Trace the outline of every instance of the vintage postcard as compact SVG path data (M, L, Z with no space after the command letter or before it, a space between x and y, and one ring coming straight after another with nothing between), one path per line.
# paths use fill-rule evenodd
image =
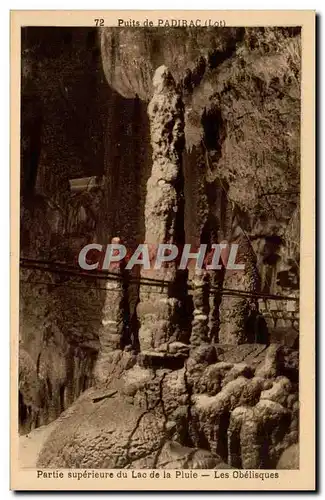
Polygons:
M316 490L315 375L315 11L11 11L11 488L15 490L225 490Z

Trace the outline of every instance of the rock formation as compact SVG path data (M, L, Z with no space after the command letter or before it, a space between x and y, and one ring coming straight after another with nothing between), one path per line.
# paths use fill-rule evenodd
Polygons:
M210 307L209 300L209 274L203 269L197 271L192 282L193 286L193 303L194 307L193 316L192 329L190 343L193 348L209 342L209 311Z
M153 89L154 93L148 107L148 112L150 123L152 154L152 170L147 185L147 192L145 206L145 241L156 256L159 244L182 244L182 231L181 224L183 220L182 154L184 146L184 109L182 100L171 73L165 66L161 66L156 71L153 78ZM175 259L171 263L166 263L159 269L149 270L141 269L141 277L164 281L162 285L141 285L138 312L141 325L139 332L140 348L146 350L158 347L162 344L176 339L176 320L177 310L181 306L175 292L177 276Z
M146 30L105 28L101 31L65 28L58 39L55 30L39 32L26 27L23 77L21 255L25 260L21 266L20 365L20 431L24 433L56 419L38 457L38 467L163 468L273 468L298 467L297 452L299 433L299 359L297 334L299 283L298 274L299 248L293 242L299 239L299 205L300 28L235 28L196 30ZM179 272L175 261L165 263L161 268L124 273L123 266L114 270L116 280L70 274L79 250L89 242L109 243L116 236L129 248L146 241L154 255L158 244L213 244L223 241L238 244L237 262L245 265L244 273L223 268L219 271ZM105 180L79 194L72 193L70 181L91 176ZM290 294L291 302L271 298L283 293ZM79 112L92 95L93 106ZM80 136L75 125L80 114L81 118ZM271 296L258 300L261 291ZM69 76L60 69L70 67Z
M280 373L288 373L289 356L276 366L276 372L272 378L265 378L258 375L268 363L268 351L263 351L253 357L243 350L241 357L237 354L238 363L217 361L212 364L208 356L189 359L184 368L176 370L144 368L136 364L131 369L125 369L122 378L113 377L109 387L89 390L61 416L55 428L43 447L38 462L38 467L138 467L151 468L171 461L170 443L174 446L189 447L193 451L200 446L210 452L211 463L228 463L228 467L259 468L274 468L282 452L299 438L297 432L291 430L295 419L292 402L297 393L295 384ZM297 370L296 364L291 373ZM161 459L166 453L168 458Z
M248 321L252 311L256 308L253 297L230 297L225 295L221 301L220 310L220 322L219 341L223 343L238 344L255 341L254 336L254 326L248 328ZM244 270L226 270L223 282L223 286L229 289L255 293L259 292L259 276L256 264L256 258L250 243L246 235L242 234L231 242L238 245L239 251L237 255L238 263L244 264Z
M105 383L114 358L114 351L122 350L125 333L125 323L126 305L124 279L124 261L111 263L109 267L110 275L105 283L105 299L102 311L102 324L99 333L100 348L94 372L97 383ZM120 238L112 238L112 244L120 244Z

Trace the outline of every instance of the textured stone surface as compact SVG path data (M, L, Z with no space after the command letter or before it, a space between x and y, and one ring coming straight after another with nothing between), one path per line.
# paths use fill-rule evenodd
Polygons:
M158 460L155 464L155 454L135 462L132 465L133 468L151 468L154 464L157 468L170 469L226 469L230 467L222 461L219 457L214 455L209 451L196 448L185 447L175 442L168 441L161 450Z
M283 452L277 464L277 469L288 469L292 470L295 469L299 469L299 444L293 444Z
M202 438L212 451L219 454L225 460L227 460L227 430L229 423L230 413L238 404L242 390L246 383L246 379L242 376L226 385L221 391L214 396L209 396L205 394L193 396L193 405L191 411L192 418L191 435L194 443L198 443Z
M148 107L148 114L150 121L152 156L152 170L147 185L147 190L145 206L145 241L156 255L158 248L158 244L180 243L179 224L182 217L182 200L183 192L181 167L182 163L182 153L184 146L184 106L174 80L167 67L161 66L156 71L153 78L153 85L154 93ZM145 350L158 347L167 341L177 340L175 323L178 309L181 305L179 301L169 290L176 281L176 265L174 261L158 269L150 271L142 269L140 276L163 280L165 285L159 294L149 286L142 285L140 291L140 303L138 307L138 312L140 323L139 338L141 349Z
M263 353L267 347L265 345L257 344L244 344L237 346L226 344L218 344L218 355L219 359L226 362L237 363L245 362L249 363L253 363L257 357L261 354L262 357L264 357Z
M287 446L284 437L288 429L289 414L285 408L281 405L268 400L262 400L253 407L243 406L238 406L231 414L230 423L228 431L228 464L246 469L255 468L274 468L282 450Z
M285 377L278 377L273 384L271 388L262 392L260 396L261 400L266 399L272 401L277 402L287 407L287 401L289 394L291 390L291 384L289 380Z
M95 385L99 386L104 385L109 385L113 380L117 380L124 372L132 367L136 362L136 358L134 354L117 349L118 350L103 353L100 357L94 368L94 379Z
M137 95L142 99L147 100L151 98L153 92L152 79L156 68L161 64L166 64L178 81L190 77L193 70L193 77L197 72L197 78L200 79L200 66L206 62L200 58L203 56L208 57L209 53L208 47L215 47L216 51L231 50L237 37L240 38L242 31L238 28L227 28L226 36L220 36L219 31L200 28L194 30L188 29L168 28L163 30L159 28L146 28L139 30L127 28L103 28L101 32L101 49L105 74L110 84L126 97L131 98Z
M224 295L221 302L220 309L220 325L219 340L221 343L239 345L237 344L252 343L256 341L254 329L249 323L249 319L252 314L254 303L252 298L231 297ZM226 288L255 293L259 291L260 283L260 279L256 263L256 256L250 243L246 235L242 234L239 238L231 242L238 244L237 263L245 265L244 270L226 270L223 285Z
M76 403L70 415L64 420L64 424L57 428L49 437L38 459L38 467L76 467L103 468L126 467L134 461L159 450L164 437L164 421L157 412L137 409L118 396L103 399L95 403L93 401L94 394L90 393Z
M192 347L196 347L209 341L209 313L210 309L209 298L209 274L204 269L196 271L194 278L192 282L193 288L193 303L194 309L190 342Z
M299 405L296 385L279 373L279 365L270 366L276 369L275 376L270 376L270 370L264 370L264 376L254 374L255 368L242 363L217 362L211 355L211 348L201 346L197 351L196 359L190 356L182 369L165 367L162 358L156 366L147 367L131 362L131 354L116 351L107 387L99 386L97 390L91 389L81 396L58 421L58 425L43 447L39 461L41 466L85 466L91 462L98 467L158 467L184 466L191 456L193 467L205 464L210 467L219 456L225 467L250 468L274 468L283 451L298 440ZM269 351L265 351L264 367L269 365ZM167 353L155 351L158 357ZM195 448L203 448L206 452L200 452ZM138 418L142 425L135 424ZM126 450L131 446L132 453Z
M256 376L267 378L271 378L276 376L277 372L279 355L280 351L280 346L276 344L271 344L273 345L269 346L266 352L265 358L261 361L256 370Z
M28 353L23 348L19 348L19 376L18 380L19 396L20 428L21 433L34 427L37 423L40 410L45 392L44 381L38 377L37 367Z

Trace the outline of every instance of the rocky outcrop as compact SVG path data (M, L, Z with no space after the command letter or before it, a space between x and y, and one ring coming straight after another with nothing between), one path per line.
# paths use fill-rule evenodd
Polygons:
M69 414L60 416L61 421L48 438L45 446L38 457L38 466L46 467L133 468L186 468L227 468L226 464L217 456L208 451L183 446L178 443L168 439L168 429L164 429L165 423L155 408L143 410L136 408L114 394L108 394L97 401L95 397L96 393L89 393L79 400L79 405L70 410ZM79 429L75 428L74 441L72 447L70 440L72 426L76 425L76 417Z
M299 433L295 432L297 391L296 386L281 374L281 368L279 364L274 378L258 377L257 370L242 363L231 363L219 362L208 365L206 356L195 361L190 357L184 367L178 370L145 368L136 364L132 367L124 366L123 372L112 377L108 386L89 390L61 416L55 430L46 441L39 457L38 466L47 467L98 467L102 468L145 467L183 467L187 457L194 460L193 467L199 466L194 457L207 467L214 467L222 461L224 466L242 468L274 468L284 450L297 441ZM204 451L196 450L203 447Z
M295 469L299 469L299 444L293 444L283 452L279 460L277 465L277 469L287 469L291 470Z
M21 347L19 350L19 376L18 380L19 388L19 396L20 432L23 433L35 427L38 423L38 418L42 404L42 397L44 394L43 380L38 377L37 367L28 353Z
M125 28L102 28L100 34L102 62L107 80L120 94L127 98L133 98L137 95L144 100L149 100L153 94L152 79L157 67L164 64L169 68L177 82L182 81L185 89L189 90L200 82L206 69L217 66L234 52L236 46L236 42L242 39L244 33L242 28L229 28L221 30L205 28L192 29L166 28L142 28L141 30Z
M126 403L124 398L109 394L96 401L96 393L89 393L83 397L73 409L73 413L68 416L49 438L39 458L39 465L50 467L77 467L120 468L128 466L134 461L153 452L158 452L163 436L163 422L158 416L154 409L150 411L137 409L132 405ZM74 444L71 448L71 439L73 439ZM75 431L71 433L74 426Z
M55 419L86 389L93 383L93 370L98 348L98 341L92 329L92 318L96 326L97 320L91 317L92 307L96 301L91 288L87 295L76 296L76 290L86 285L78 280L71 280L71 289L67 290L65 285L61 286L51 273L22 268L21 273L20 326L20 346L21 356L28 357L33 367L33 377L25 377L22 372L19 379L24 380L25 389L34 387L34 381L37 380L38 392L38 400L37 411L26 420L26 409L21 410L21 431L27 432L37 426L46 424ZM87 319L83 313L84 302L88 298L88 329L86 329ZM65 315L65 308L61 306L66 300L70 300L70 316ZM23 409L26 404L26 397L21 393L21 403ZM65 292L63 298L62 288Z
M183 446L175 442L168 441L162 449L159 455L158 461L155 461L155 455L140 460L133 463L133 468L153 468L154 465L156 468L167 469L225 469L230 468L220 458L212 454L211 452L197 448L192 448Z

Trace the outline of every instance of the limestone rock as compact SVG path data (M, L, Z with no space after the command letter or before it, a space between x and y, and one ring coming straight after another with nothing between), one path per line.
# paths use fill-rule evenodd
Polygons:
M284 439L286 434L289 430L290 422L290 412L281 405L272 401L266 400L262 400L254 407L254 412L261 428L260 436L262 436L263 442L263 446L269 451L261 456L261 464L265 467L275 467L277 461L286 444Z
M182 214L182 198L183 194L182 177L182 153L184 146L184 106L174 80L167 67L161 66L156 71L153 78L153 97L148 106L153 161L151 174L147 183L147 190L145 206L145 240L156 254L159 244L165 244L178 243L181 236L177 231L177 224ZM175 284L177 276L175 260L162 267L149 272L149 277L165 281L165 285L158 295L150 286L142 285L140 291L140 302L137 310L140 319L139 342L142 350L154 349L171 340L176 340L176 323L177 311L181 306L180 301L167 290ZM148 275L148 271L142 269L141 274L144 279ZM142 305L149 302L150 306ZM148 315L148 306L150 311Z
M163 381L162 388L162 393L161 391L164 407L165 413L169 415L180 407L188 405L190 401L189 389L187 385L186 374L184 367L183 369L171 372L165 376Z
M251 367L244 363L237 363L239 364L235 364L232 368L227 374L224 379L222 385L227 385L230 381L234 380L240 376L244 376L244 377L248 378L252 377L254 372Z
M107 352L106 354L102 353L99 357L94 368L94 372L95 386L109 385L112 381L116 380L127 370L131 368L136 362L136 356L132 353L118 349L116 350Z
M190 346L181 342L177 341L176 341L164 344L160 346L158 350L162 352L167 352L171 354L183 354L187 356L190 348Z
M265 358L261 364L261 365L257 367L255 374L257 376L267 378L276 378L278 371L278 363L279 353L281 348L282 347L276 344L273 344L268 347Z
M19 349L19 376L18 380L19 396L20 428L20 432L27 432L35 426L45 393L44 381L39 378L37 371L37 367L28 353L21 347Z
M102 60L105 73L107 80L120 94L129 99L137 95L142 99L147 100L151 98L153 90L153 83L152 79L157 65L157 60L168 65L178 81L185 79L187 73L199 76L202 72L198 69L203 65L203 74L206 65L205 57L208 61L209 51L205 46L215 47L219 54L229 45L230 50L235 40L241 36L240 28L228 28L226 35L221 36L218 30L207 30L203 28L195 28L195 34L191 28L150 28L150 31L138 30L133 28L119 27L118 29L112 28L105 28L100 31Z
M160 369L153 373L148 370L142 375L143 379L137 386L137 390L134 394L134 403L142 408L150 409L153 408L160 408L164 416L170 418L173 422L175 419L175 411L184 406L189 405L189 398L188 389L186 384L185 369L171 371L169 370Z
M198 347L192 348L190 351L190 355L188 359L185 364L186 369L186 373L187 379L190 385L194 387L198 384L198 387L204 387L200 381L203 372L205 368L212 363L215 363L217 360L216 348L212 345L207 344L203 344Z
M154 411L147 411L126 403L125 398L121 398L118 394L114 397L103 399L98 402L93 402L95 392L93 391L77 401L71 408L70 414L60 423L56 427L45 443L38 459L37 467L62 468L123 468L129 466L135 461L147 455L160 450L166 437L162 415Z
M183 446L174 441L167 441L162 448L159 453L154 453L149 456L133 462L131 468L135 468L139 469L143 468L176 469L227 469L230 467L219 457L206 450Z
M152 370L143 368L137 364L131 368L131 369L124 373L122 379L123 383L122 392L127 395L134 396L139 389L144 386L146 382L147 382L154 377L154 373Z
M220 324L219 341L223 343L236 345L251 342L255 342L255 332L249 328L249 319L253 309L252 298L235 297L224 295L221 302L220 309ZM246 235L242 234L239 238L232 242L238 244L237 262L244 265L244 270L226 270L223 284L224 288L243 290L247 292L256 292L259 290L260 280L256 262L256 256Z
M264 399L273 401L281 404L287 407L287 401L291 388L291 384L289 380L285 377L278 377L273 384L271 388L262 392L260 398L262 400Z
M209 274L203 270L196 270L195 276L193 282L193 299L194 307L191 336L190 341L192 347L199 346L202 344L207 343L209 339Z
M190 357L193 362L197 364L209 364L213 363L217 361L217 355L216 351L215 346L205 343L206 344L202 344L196 348L192 349L191 348Z
M233 367L231 363L219 362L208 366L201 374L194 386L195 392L200 393L206 393L211 396L217 394L221 390L224 378L225 378L227 373L230 372Z
M293 403L292 408L292 417L290 427L291 430L297 432L299 431L299 416L300 414L299 401L297 400Z
M159 460L158 466L164 468L202 469L215 468L229 468L219 457L215 456L206 450L188 448L175 443L168 443L170 446L164 448Z
M291 469L289 470L299 469L299 444L297 443L292 445L283 452L277 464L276 468L279 469Z
M249 380L244 388L240 398L239 405L246 406L255 406L260 399L260 395L262 391L265 387L265 380L260 377L254 377Z
M223 344L217 344L216 347L218 350L218 360L233 363L245 363L251 366L255 366L257 361L261 356L264 360L265 352L268 346L254 343L252 344L244 344L233 346L235 345Z
M205 394L192 396L193 404L191 411L192 416L191 435L194 443L198 443L200 440L199 436L204 436L210 449L217 452L224 460L227 455L228 451L227 436L227 430L231 411L238 405L242 391L248 380L243 377L239 377L226 385L219 393L214 396L209 396Z
M30 355L20 346L19 353L19 381L18 379L19 390L24 400L25 404L32 406L38 407L40 404L40 399L41 381L38 376L36 364L33 361Z
M262 428L260 421L257 417L253 409L249 408L243 419L242 425L240 431L241 464L244 469L263 468L263 465L261 460L263 439Z
M244 406L239 406L231 412L228 430L227 431L228 448L227 452L228 456L228 462L230 466L241 468L242 464L241 447L240 434L243 422L247 417L247 415L250 415L251 410Z

